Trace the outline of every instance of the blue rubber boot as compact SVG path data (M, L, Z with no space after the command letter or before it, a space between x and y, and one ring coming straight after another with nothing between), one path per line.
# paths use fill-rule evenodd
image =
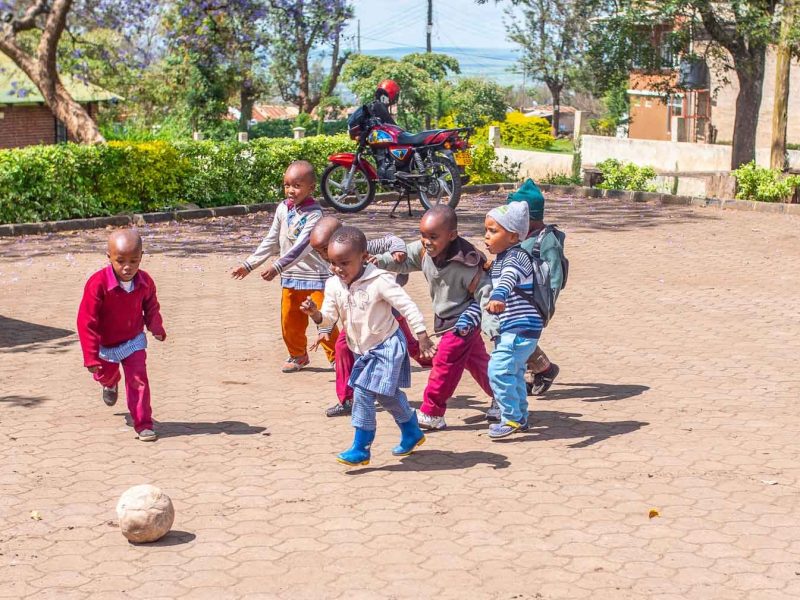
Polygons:
M367 430L356 427L353 444L349 449L341 453L337 457L337 462L351 466L368 465L370 460L370 448L375 436L375 430Z
M419 426L416 411L414 411L410 420L404 423L397 423L401 431L401 439L400 444L393 448L392 454L396 456L403 456L411 454L416 448L425 442L425 436Z

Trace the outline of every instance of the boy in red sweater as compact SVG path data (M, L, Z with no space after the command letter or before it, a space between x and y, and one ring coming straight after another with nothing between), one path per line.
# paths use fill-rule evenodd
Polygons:
M110 264L90 277L86 284L78 315L77 326L85 366L103 387L102 398L106 405L112 406L117 402L120 363L124 371L127 403L138 438L143 441L155 441L157 436L153 429L150 402L150 392L146 369L146 347L145 324L157 340L162 341L166 338L154 282L146 272L139 270L142 254L142 239L134 229L114 231L109 237L107 254Z

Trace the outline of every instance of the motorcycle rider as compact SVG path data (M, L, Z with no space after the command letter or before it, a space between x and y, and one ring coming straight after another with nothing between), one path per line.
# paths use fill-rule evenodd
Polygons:
M370 116L380 119L382 123L397 125L391 114L389 108L397 102L400 91L400 87L394 80L386 79L380 82L374 94L374 100L366 106Z

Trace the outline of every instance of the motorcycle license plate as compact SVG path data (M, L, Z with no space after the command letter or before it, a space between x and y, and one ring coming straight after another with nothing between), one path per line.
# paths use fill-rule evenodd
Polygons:
M454 153L454 157L456 165L461 166L466 166L472 164L472 159L471 155L469 151L460 151Z

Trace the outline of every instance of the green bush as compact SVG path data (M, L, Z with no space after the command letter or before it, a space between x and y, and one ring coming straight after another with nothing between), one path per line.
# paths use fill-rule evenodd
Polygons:
M471 147L472 163L466 167L466 173L469 177L469 184L480 184L514 182L520 179L519 172L522 164L511 161L506 157L498 157L494 147L488 144L478 144Z
M737 182L737 198L751 200L767 202L779 202L783 201L793 194L795 189L800 185L800 176L782 176L780 171L756 166L755 161L751 162L741 166L733 172Z
M551 127L547 120L539 117L527 117L519 112L511 112L506 117L505 121L495 121L475 130L475 138L482 140L488 140L488 126L500 126L501 144L505 146L510 146L540 150L548 150L555 140L550 133Z
M311 137L298 140L276 139L260 139L248 144L233 142L114 142L91 146L65 144L0 151L0 222L8 223L88 217L134 212L145 212L174 207L183 203L193 203L203 207L276 201L282 199L282 178L286 167L292 160L308 159L320 174L327 163L327 155L353 149L354 145L345 135Z
M603 181L597 187L603 189L625 190L638 191L656 191L656 186L650 182L656 177L656 171L651 167L640 167L632 163L623 163L615 159L608 159L596 165L603 175Z
M580 177L563 173L548 173L539 183L545 184L567 186L576 186L581 185L582 181Z

